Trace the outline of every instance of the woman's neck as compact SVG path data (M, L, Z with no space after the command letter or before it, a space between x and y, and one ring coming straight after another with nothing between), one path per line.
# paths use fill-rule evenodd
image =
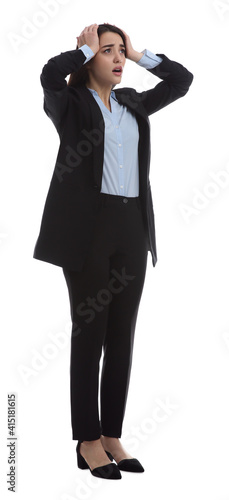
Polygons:
M111 111L110 100L110 96L112 88L112 86L111 85L107 86L102 86L97 82L90 79L86 84L87 87L96 91L98 94L100 98L106 107Z

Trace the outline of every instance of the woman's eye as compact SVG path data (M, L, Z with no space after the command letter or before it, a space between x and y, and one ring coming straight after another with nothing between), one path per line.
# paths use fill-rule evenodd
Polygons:
M111 51L111 49L109 48L107 49L106 50L105 48L104 53L110 53ZM125 55L126 52L125 49L122 49L119 51Z

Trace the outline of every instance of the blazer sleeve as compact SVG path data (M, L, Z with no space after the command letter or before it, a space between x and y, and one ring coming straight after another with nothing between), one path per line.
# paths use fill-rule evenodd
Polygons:
M69 95L66 77L71 73L79 70L83 64L86 58L83 52L79 49L78 50L74 49L74 50L64 52L48 60L47 64L43 67L40 79L44 94L44 102L43 106L44 110L57 128L67 109Z
M148 115L150 115L161 109L177 99L185 95L188 91L194 77L192 73L179 63L171 60L163 54L155 54L162 58L162 62L155 67L147 70L159 78L163 80L163 81L157 84L154 88L138 94L138 98L142 103L145 108Z

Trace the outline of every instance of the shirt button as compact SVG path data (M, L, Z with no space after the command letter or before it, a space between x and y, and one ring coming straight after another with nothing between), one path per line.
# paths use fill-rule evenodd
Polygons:
M121 147L123 145L120 144L117 146Z
M118 129L119 127L117 124L115 128Z
M120 169L121 168L124 166L120 165Z
M121 185L120 188L123 188L123 185Z

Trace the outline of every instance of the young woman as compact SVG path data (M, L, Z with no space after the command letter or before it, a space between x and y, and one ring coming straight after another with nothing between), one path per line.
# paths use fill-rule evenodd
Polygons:
M134 49L128 35L116 27L108 24L101 25L93 24L83 30L77 39L78 45L76 50L71 50L51 58L42 70L41 81L44 93L44 110L54 123L60 138L60 146L44 209L39 235L33 257L62 267L69 294L72 323L70 372L70 386L72 438L78 441L77 447L78 467L89 468L93 475L111 479L121 479L120 470L144 472L142 465L124 449L120 441L129 385L136 321L145 278L148 251L151 251L153 267L157 261L154 216L149 176L150 160L150 132L148 116L186 94L194 76L179 63L172 61L163 54L155 55L147 49L140 53ZM152 89L139 93L131 88L120 88L113 90L121 81L127 57L163 80ZM102 349L103 361L100 382L100 408L98 407L99 371ZM65 78L70 75L68 83Z

